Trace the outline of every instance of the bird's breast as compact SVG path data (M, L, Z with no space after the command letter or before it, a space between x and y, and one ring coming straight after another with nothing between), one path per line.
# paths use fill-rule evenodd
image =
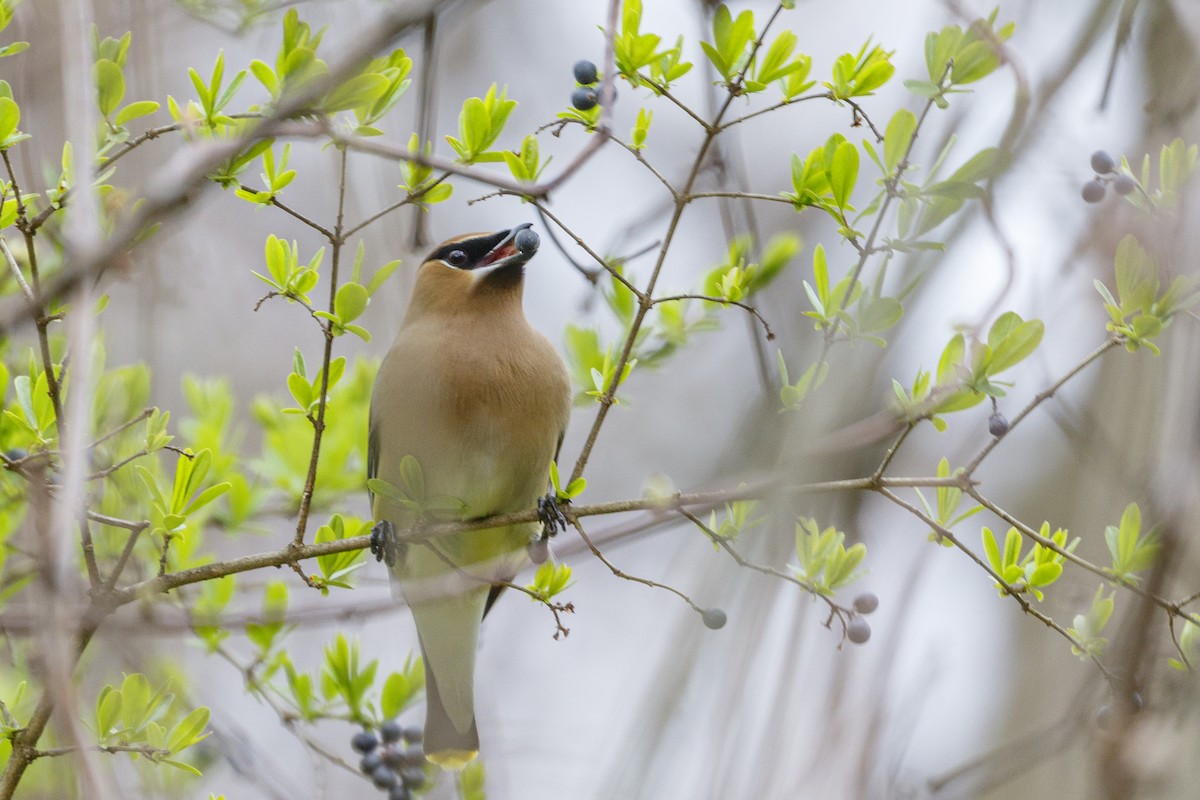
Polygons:
M388 474L398 477L398 459L412 454L422 466L427 497L446 496L463 502L467 518L528 508L545 489L546 473L569 410L569 384L562 361L548 341L521 319L520 324L463 331L460 326L427 321L404 328L381 366L372 403L372 434L386 439L386 460L377 464L378 477L395 484Z

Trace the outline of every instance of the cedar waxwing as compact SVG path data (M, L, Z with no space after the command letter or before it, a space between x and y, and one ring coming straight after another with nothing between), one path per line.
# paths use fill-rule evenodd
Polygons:
M413 612L424 661L427 702L424 745L427 760L449 769L459 769L475 757L479 748L474 709L474 672L478 635L483 617L502 587L493 582L510 580L526 560L526 550L538 530L536 522L397 543L424 520L471 519L540 507L548 486L548 467L562 441L570 410L570 386L565 366L552 344L529 324L522 310L524 266L537 250L539 239L527 223L507 231L463 235L441 245L420 265L406 317L378 372L371 402L367 474L395 487L412 487L412 459L402 468L406 456L412 456L420 466L425 508L417 511L394 492L374 492L372 550L389 563L393 580ZM429 512L429 508L454 508L453 512Z

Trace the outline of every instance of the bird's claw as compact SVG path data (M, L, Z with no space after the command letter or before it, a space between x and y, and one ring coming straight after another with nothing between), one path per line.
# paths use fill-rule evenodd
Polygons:
M373 526L370 536L370 550L377 562L383 561L390 567L395 566L398 546L395 524L388 520L380 520Z
M544 540L557 534L560 530L565 531L568 525L568 520L561 510L553 492L538 498L537 511L538 517L542 524L541 539Z

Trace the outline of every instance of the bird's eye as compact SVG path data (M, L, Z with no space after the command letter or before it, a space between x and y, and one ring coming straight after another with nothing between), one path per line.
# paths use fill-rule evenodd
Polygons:
M468 257L465 251L461 250L452 250L446 258L447 263L453 267L459 268L465 266L468 261Z

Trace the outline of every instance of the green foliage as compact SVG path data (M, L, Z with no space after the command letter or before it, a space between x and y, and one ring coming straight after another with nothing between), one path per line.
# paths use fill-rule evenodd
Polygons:
M277 166L273 148L268 147L261 154L263 170L260 176L266 190L256 191L238 188L235 193L238 197L257 204L266 205L276 198L279 193L295 179L296 171L287 168L290 155L290 143L283 147L281 157Z
M1037 543L1022 556L1022 534L1014 527L1010 527L1005 536L1002 551L991 530L985 526L981 531L986 556L989 564L1003 582L994 584L1001 594L1031 592L1039 602L1044 598L1041 588L1053 584L1063 573L1064 552L1072 553L1080 541L1078 537L1068 543L1068 532L1064 529L1057 529L1051 535L1049 523L1044 522L1039 533L1041 539L1053 542L1054 548Z
M868 96L887 82L896 70L889 60L894 53L885 50L879 45L872 47L868 40L857 54L845 53L835 60L832 71L832 81L824 83L834 100L845 100L856 97Z
M712 534L723 539L735 540L742 531L759 525L765 522L767 517L757 514L759 502L751 500L725 502L723 516L718 520L716 509L710 512L706 527ZM719 549L719 542L714 542L714 549Z
M855 211L848 201L857 181L859 165L858 149L841 134L833 134L822 147L816 148L803 161L796 154L791 157L791 178L794 192L781 194L793 203L798 211L808 206L825 210L840 226L839 233L844 236L856 235L847 221L846 213Z
M459 775L459 789L462 800L486 800L484 765L480 760L476 760L466 765Z
M461 514L466 506L461 500L445 495L428 496L423 470L417 459L411 455L405 455L401 460L399 466L401 485L396 486L379 478L368 479L367 487L373 493L421 518L433 516Z
M944 349L934 377L924 370L918 372L910 393L897 381L893 380L893 388L901 414L911 423L928 417L939 430L944 430L947 424L938 415L959 411L976 406L987 397L1004 397L1003 383L993 380L996 375L1015 366L1034 352L1042 339L1044 327L1040 320L1024 320L1014 312L1006 312L997 319L989 330L986 342L974 341L969 347L963 333L956 334Z
M184 450L177 460L173 483L169 496L161 487L157 476L144 466L135 464L134 468L150 496L151 516L151 532L169 538L180 535L198 526L196 520L188 521L191 516L226 492L230 487L228 481L205 486L205 481L211 462L211 451L203 450L193 454L190 450Z
M653 112L646 108L641 108L638 113L635 125L632 130L630 136L630 146L634 149L639 151L644 149L649 130L653 117Z
M1177 642L1180 658L1171 658L1167 661L1171 667L1178 670L1189 670L1193 661L1200 656L1200 626L1188 619L1183 624Z
M503 151L501 154L515 180L533 183L537 181L542 172L552 159L547 158L544 162L540 161L538 143L536 138L533 134L525 136L519 151Z
M673 80L686 72L690 65L685 68L678 62L680 47L673 52L660 50L661 37L655 34L641 32L642 0L624 0L618 33L614 38L615 61L617 69L625 79L635 86L640 84L638 72L645 67L658 68L659 72L658 78Z
M1197 168L1200 151L1196 144L1186 145L1180 137L1161 147L1158 160L1158 186L1152 190L1153 179L1151 154L1144 154L1139 170L1135 172L1132 164L1123 156L1121 160L1121 171L1137 180L1137 190L1126 196L1127 200L1146 212L1158 209L1172 209L1177 207L1182 197L1182 190Z
M179 753L208 737L209 708L200 706L183 715L177 703L170 683L154 689L146 676L140 673L126 675L119 688L106 684L97 697L93 727L99 746L138 747L129 754L135 758L139 756L199 775L198 769L175 758Z
M310 578L324 593L328 594L328 587L352 588L351 584L346 580L350 574L366 564L365 551L361 550L346 551L318 556L317 561L322 576ZM326 525L322 525L317 531L314 537L314 543L319 544L332 541L338 541L367 534L372 527L374 521L343 517L341 514L334 514Z
M1118 245L1115 258L1116 298L1098 278L1093 283L1104 300L1104 306L1110 318L1106 328L1123 341L1127 350L1133 353L1144 346L1157 356L1161 350L1152 340L1162 332L1176 314L1188 309L1200 300L1197 277L1193 274L1176 276L1165 291L1160 294L1161 285L1157 265L1151 255L1142 247L1133 234L1127 234Z
M269 277L256 272L251 273L272 287L272 291L284 296L290 302L298 301L311 306L311 301L307 294L316 286L319 278L319 270L324 254L324 248L319 248L310 260L307 265L300 265L299 246L294 240L290 245L272 234L268 236L265 248L265 258Z
M1082 658L1096 657L1103 653L1108 640L1102 634L1113 612L1115 605L1115 591L1105 595L1104 591L1105 587L1101 585L1097 589L1089 609L1085 614L1074 615L1072 627L1067 630L1082 646L1072 645L1072 653Z
M0 0L0 31L3 31L10 23L13 15L13 11L19 0ZM17 41L6 45L0 46L0 58L15 55L23 51L29 47L29 42Z
M905 80L905 86L913 93L930 99L940 108L948 108L949 101L946 95L964 90L953 88L973 83L991 74L1001 63L1000 47L1014 32L1015 24L1010 22L997 29L995 25L998 14L997 8L987 19L977 19L965 29L957 25L951 25L927 35L925 42L925 56L928 80Z
M983 510L983 505L975 505L963 512L958 512L963 493L957 486L937 486L935 490L936 509L930 506L920 488L916 489L917 496L927 516L934 520L941 529L951 530L959 523ZM958 477L962 472L961 468L951 473L948 460L944 457L939 460L935 475L940 478ZM948 548L954 545L937 529L930 531L928 538Z
M296 348L294 352L293 371L287 376L287 385L292 397L297 402L297 407L283 409L283 413L310 416L316 415L321 399L321 388L324 384L329 391L337 386L345 371L346 361L345 357L338 357L330 361L326 380L326 369L322 366L312 380L308 380L306 363L300 349Z
M286 378L289 399L258 397L247 420L227 380L184 379L185 414L155 408L152 375L143 365L106 365L102 347L70 353L59 321L104 308L77 308L56 299L37 311L47 333L37 347L0 353L0 607L23 592L38 572L27 543L14 537L28 512L32 467L56 482L64 465L54 402L70 407L80 364L90 367L87 507L98 518L88 553L101 580L113 574L118 589L152 575L213 562L215 531L241 537L279 526L302 508L299 537L323 546L363 538L374 522L348 514L346 503L361 494L373 362L346 359L344 333L371 340L363 321L370 299L400 264L393 260L366 276L363 241L327 305L313 305L325 248L303 263L296 238L282 229L266 241L262 282L306 311L337 353L310 367L298 347ZM66 264L64 225L78 174L97 173L98 230L107 236L138 206L134 188L116 184L117 159L162 137L237 146L207 177L259 208L278 206L297 177L290 146L257 136L256 125L296 91L322 87L291 119L336 134L334 156L357 159L346 139L385 135L400 142L386 120L410 84L414 63L400 48L372 59L333 86L321 51L323 36L290 8L280 15L279 49L235 72L218 51L211 68L188 70L193 98L164 98L174 125L135 133L129 126L159 111L159 101L129 96L130 34L103 39L93 30L90 93L102 122L81 151L97 162L79 171L70 141L38 190L17 195L17 175L0 177L0 229L18 226L12 262L0 263L0 294L17 294L21 281L52 286ZM831 352L841 342L886 344L886 334L902 317L912 283L897 290L887 271L903 254L942 249L935 232L985 193L1010 160L1007 153L988 146L951 170L952 135L927 169L917 162L938 109L998 68L1013 25L997 26L996 14L933 32L925 39L925 76L905 83L923 102L892 112L880 140L852 141L836 132L805 156L791 156L788 201L796 210L818 209L833 219L845 249L816 243L804 290L817 342L790 342L777 353L782 408L801 411L839 363ZM624 0L615 37L616 75L641 93L627 145L643 168L679 147L675 138L648 139L654 114L685 112L703 131L706 152L730 126L802 101L834 102L874 132L890 110L870 98L894 75L893 54L872 42L836 58L816 93L812 58L798 50L807 29L766 24L745 8L714 7L709 40L699 43L725 98L706 112L688 108L694 85L671 90L694 66L682 57L698 43L642 30L642 1ZM738 304L746 307L796 284L781 278L801 249L799 237L785 233L761 243L734 230L711 270L676 289L671 225L651 270L635 275L634 257L604 257L609 271L597 285L609 317L568 326L565 343L579 399L610 403L635 366L659 367ZM288 582L239 582L229 574L175 591L202 648L238 665L250 693L268 699L288 722L333 719L374 726L406 710L421 694L425 674L418 658L385 677L377 662L363 663L357 642L337 634L310 670L291 660ZM894 386L902 421L946 427L942 417L1005 394L998 377L1028 358L1042 340L1043 324L1008 312L983 335L956 333L932 371L920 371L910 387ZM133 759L192 768L170 759L204 737L209 711L186 708L163 682L132 674L105 688L88 717L100 746L134 747ZM1114 291L1098 283L1115 340L1157 352L1158 333L1199 296L1191 275L1166 281L1150 253L1130 236L1117 247ZM521 130L510 151L499 144L516 103L494 83L483 96L466 99L448 144L461 165L501 162L517 182L536 184L549 164L537 134ZM1061 577L1077 541L1044 523L1028 551L1016 526L999 539L984 527L983 547L1002 593L1042 594ZM845 533L804 518L795 525L796 580L828 599L860 577L865 546L845 546ZM1123 159L1121 171L1139 182L1129 201L1149 213L1177 206L1198 163L1197 148L1175 140L1137 170ZM407 456L389 476L368 481L370 492L414 520L460 515L464 504L432 492L417 460ZM1158 553L1156 531L1143 531L1138 506L1133 503L1105 534L1112 567L1092 568L1118 588L1134 586ZM428 209L451 198L458 175L433 170L434 142L410 136L393 205ZM34 674L18 642L0 679L0 765L11 755L12 735L33 716L37 696L20 677ZM963 504L963 488L947 484L916 492L936 540L982 508ZM754 500L725 503L702 523L719 551L764 520ZM1115 596L1101 589L1070 631L1083 655L1100 655ZM308 587L352 589L352 574L367 562L362 549L316 556L315 573L302 575ZM0 148L23 170L23 110L7 82L0 81ZM570 567L546 563L532 577L528 592L547 603L571 584ZM183 0L200 14L231 7L244 23L277 10L268 0ZM1175 608L1179 669L1200 650L1200 627ZM337 250L388 209L356 225L307 223ZM705 193L673 182L678 169L659 173L679 211ZM550 486L560 503L580 497L585 478L562 487L557 464L550 464ZM460 774L463 798L483 798L482 768L476 763ZM592 133L604 113L599 106L558 115ZM247 72L266 90L262 105L240 102ZM262 588L261 609L240 629L230 620L260 601L251 585ZM962 475L942 457L935 473L943 480ZM13 0L0 0L0 31L11 20ZM673 486L655 494L665 509L676 501ZM863 180L863 153L879 172ZM27 45L0 46L0 57L15 55ZM774 84L783 97L753 99ZM710 181L698 155L692 175ZM805 350L820 353L811 364L795 360ZM276 216L283 225L306 224L304 218ZM260 176L253 187L242 178L254 167ZM554 136L582 129L559 124Z
M975 155L944 180L936 179L941 167L956 141L951 137L922 184L901 180L896 189L901 199L897 220L897 225L901 246L914 247L917 241L961 209L968 200L980 199L986 194L982 184L1002 172L1009 165L1010 155L995 148L986 148ZM902 152L900 141L906 136L911 140L912 133L907 132L907 120L896 130L897 144L890 148L885 138L885 155L889 149Z
M1158 555L1159 537L1157 530L1153 529L1143 532L1140 509L1136 503L1131 503L1125 508L1118 526L1106 526L1105 531L1105 539L1112 561L1111 573L1116 580L1123 583L1137 584L1141 580L1138 573L1153 565Z
M838 590L854 582L866 573L858 569L866 555L866 546L859 542L848 549L844 547L845 534L831 526L822 530L816 521L810 518L804 518L797 521L795 528L795 541L798 565L792 569L797 578L808 584L815 593L825 596L831 596Z
M399 185L416 204L423 208L446 200L451 196L453 189L451 184L442 182L443 178L434 178L432 168L415 160L407 160L400 165L406 181ZM427 142L422 146L416 133L412 133L408 145L408 153L413 156L423 155L428 158L432 153L432 145Z
M599 401L611 386L616 372L618 356L615 343L605 348L601 346L599 333L595 330L568 324L565 339L567 359L576 383L582 389L575 397L576 402L586 401L589 397ZM621 374L622 384L637 363L637 359L632 359L624 365ZM614 396L613 403L619 405L620 399Z
M571 577L573 572L567 564L558 564L548 561L539 566L535 573L533 581L526 587L533 596L533 599L543 602L548 602L554 597L562 592L572 584Z
M503 153L489 150L502 132L509 115L516 106L516 101L507 99L507 89L497 90L496 84L492 84L483 98L473 96L465 101L460 112L458 125L459 137L445 136L446 140L456 152L459 161L465 164L505 160Z
M752 237L745 235L735 237L730 241L725 261L718 265L705 276L702 292L707 296L730 301L739 301L747 299L768 286L790 262L801 248L801 241L798 236L786 233L775 236L767 243L760 262L754 262L750 260L754 243Z
M713 16L713 42L701 41L701 47L716 70L725 80L727 84L732 83L745 66L749 57L749 48L755 37L753 12L749 10L743 11L733 18L727 5L719 4Z
M556 461L551 460L549 470L549 479L557 502L566 504L582 494L587 485L587 480L582 477L572 480L565 488L561 486L560 474Z
M322 694L327 701L336 699L342 703L353 721L368 725L377 718L367 696L374 684L374 677L378 667L378 660L373 660L364 666L360 662L358 639L349 640L342 634L338 634L333 643L324 649L325 658L321 676Z
M780 399L783 409L792 411L800 409L808 395L822 384L828 374L829 364L825 361L812 363L801 375L793 385L790 380L785 360L782 351L777 351L781 384L780 393Z

